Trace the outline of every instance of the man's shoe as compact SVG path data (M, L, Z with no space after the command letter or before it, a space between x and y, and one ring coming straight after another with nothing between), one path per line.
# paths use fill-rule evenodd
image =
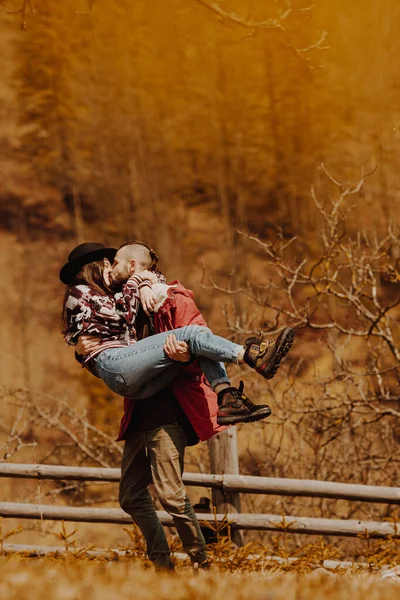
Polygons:
M242 380L238 388L231 387L221 390L218 394L218 404L217 423L220 425L231 425L239 423L246 423L258 421L271 415L271 408L267 405L256 405L243 393L244 385Z
M201 570L202 570L206 571L211 569L210 564L207 559L206 561L202 562L203 563L196 562L192 563L193 569L196 574L197 571L197 573Z
M175 564L170 560L166 561L168 562L161 561L163 562L158 561L157 563L155 560L154 564L155 570L158 572L175 572Z
M295 332L294 328L286 327L277 338L270 340L265 336L258 338L255 337L249 338L245 341L246 348L244 357L244 361L250 366L267 379L272 379L276 373L282 360L286 356L290 349L294 340Z

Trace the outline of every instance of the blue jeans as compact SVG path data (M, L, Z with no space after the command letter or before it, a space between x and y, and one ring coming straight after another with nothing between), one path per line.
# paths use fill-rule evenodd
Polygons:
M169 334L173 333L178 340L187 342L191 354L198 356L201 368L205 376L213 388L220 383L230 383L224 366L221 362L235 363L242 347L219 336L214 335L209 328L196 325L190 325L181 328L150 336L127 347L106 349L93 359L98 376L102 379L111 390L120 395L137 399L150 397L168 385L176 376L181 368L181 364L168 358L163 349L164 344Z

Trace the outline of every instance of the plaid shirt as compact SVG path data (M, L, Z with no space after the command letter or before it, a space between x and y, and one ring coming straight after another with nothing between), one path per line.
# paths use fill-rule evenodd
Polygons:
M67 320L68 325L63 334L68 344L75 345L82 334L101 337L104 341L96 350L85 357L85 363L102 351L107 348L127 346L137 341L135 325L136 316L140 305L139 290L146 286L151 287L151 281L137 274L129 278L123 286L122 291L113 295L102 295L89 286L85 285L78 285L71 288L66 302Z

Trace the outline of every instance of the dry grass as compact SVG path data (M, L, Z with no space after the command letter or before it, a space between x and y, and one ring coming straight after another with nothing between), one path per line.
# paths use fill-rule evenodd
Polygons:
M293 573L285 574L275 570L252 574L234 574L220 573L215 567L211 572L194 575L190 568L182 567L174 574L157 573L139 564L128 561L112 562L80 560L28 559L22 557L0 558L0 597L4 600L19 599L42 600L44 593L48 599L76 600L83 598L87 600L119 600L133 597L137 600L149 600L155 598L159 600L174 598L174 600L217 598L227 597L231 600L240 600L250 597L254 600L284 600L312 598L335 600L394 600L399 595L399 585L389 580L380 580L379 576L355 575L346 574L340 575L319 571L306 575Z
M249 541L241 547L237 547L231 540L231 530L227 521L224 523L207 526L215 532L216 542L207 546L208 561L215 570L235 574L295 572L299 574L306 574L321 570L339 570L350 569L354 573L377 573L386 569L400 568L400 541L392 536L379 540L374 540L366 535L358 536L358 540L351 540L348 548L343 551L337 541L328 543L325 537L308 536L297 543L294 536L283 531L269 536L268 542L263 542L260 538ZM29 547L21 545L21 536L24 532L22 526L9 523L0 517L0 556L19 556L32 557L45 556L49 559L76 560L85 559L109 561L121 561L136 562L143 567L151 567L152 563L146 557L146 545L137 525L123 528L124 538L120 538L112 547L104 548L108 535L101 542L102 549L95 543L88 543L82 539L80 524L54 524L58 530L48 531L47 541L36 537L29 541L34 544ZM184 570L189 564L189 560L184 551L177 533L169 536L169 544L177 569Z

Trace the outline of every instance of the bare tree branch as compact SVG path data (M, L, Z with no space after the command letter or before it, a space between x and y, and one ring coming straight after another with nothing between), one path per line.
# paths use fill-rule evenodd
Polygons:
M39 436L40 430L44 429L52 431L52 442L49 448L42 444L41 449L44 454L41 460L44 461L59 456L59 450L68 450L84 459L106 467L115 465L122 452L121 446L105 433L88 422L85 412L79 412L71 408L66 402L46 394L23 389L8 389L0 388L3 403L7 404L13 416L12 424L6 425L5 421L0 419L0 432L5 438L2 443L0 438L0 449L3 453L2 460L8 460L19 452L22 448L38 446L35 438Z
M26 31L27 27L27 20L26 15L29 8L31 14L35 12L32 0L22 0L22 4L20 8L15 10L11 10L7 11L7 14L21 14L20 26L21 30ZM5 4L7 0L2 0L2 3Z
M314 3L309 6L294 8L289 0L284 1L285 7L278 11L278 15L262 21L257 21L241 17L234 13L225 11L218 3L213 0L194 0L218 16L221 20L249 30L251 35L262 29L273 29L281 31L285 37L291 49L303 60L308 62L312 60L304 55L313 49L323 50L328 48L323 45L327 36L327 32L321 32L317 41L306 47L300 48L295 45L284 23L293 13L306 13L311 11L315 7Z

